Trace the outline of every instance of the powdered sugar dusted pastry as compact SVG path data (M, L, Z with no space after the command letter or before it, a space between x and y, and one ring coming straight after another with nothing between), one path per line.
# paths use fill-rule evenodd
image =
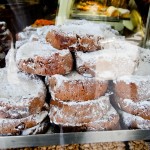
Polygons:
M134 115L124 112L122 112L121 116L123 120L124 125L128 128L133 129L150 129L150 120L144 119L142 117Z
M16 35L16 41L15 45L17 49L18 48L24 44L28 42L35 41L40 41L44 43L46 43L46 41L45 37L47 33L47 32L51 30L52 26L45 26L36 28L31 26L29 26L27 27L20 32Z
M66 101L70 100L75 101L84 101L96 99L104 95L107 89L108 83L108 81L100 80L95 79L97 78L91 78L85 77L81 75L74 71L74 72L71 73L65 76L59 75L55 75L47 77L47 81L49 86L49 90L51 94L52 98L52 99L57 100Z
M78 72L83 75L86 76L92 77L95 76L98 78L109 80L107 79L115 79L120 76L127 75L131 75L135 70L138 64L139 58L139 52L138 47L129 43L125 41L114 41L114 43L105 44L106 49L94 52L86 53L80 52L76 52L76 67Z
M13 135L14 134L21 132L21 131L26 129L31 128L39 124L46 118L48 113L46 112L48 111L42 111L42 112L35 114L29 116L24 118L18 119L10 119L8 118L4 119L0 118L0 134L4 135L11 134Z
M123 76L117 79L115 83L115 89L116 95L120 98L126 99L130 99L136 102L141 101L148 100L150 97L150 76L141 76L135 75L132 75L128 76Z
M51 124L52 123L59 124L71 126L79 126L85 123L87 123L95 121L99 118L100 118L105 114L106 114L110 107L111 107L108 96L103 96L95 100L91 100L84 102L74 102L70 101L66 102L63 101L51 100L50 105L50 110L49 115Z
M119 118L120 119L118 114L114 108L112 106L109 111L101 118L97 119L95 122L91 122L88 124L87 125L87 129L90 130L116 130L120 129L120 124L119 120L120 122Z
M33 41L35 42L29 42L20 47L17 51L16 56L16 61L18 65L18 68L23 71L29 73L45 76L45 75L62 74L68 74L72 70L73 60L71 53L70 54L69 50L65 50L59 51L55 49L48 44L44 44L38 41Z
M119 116L115 109L112 106L107 113L101 117L100 116L94 121L89 122L85 123L87 122L83 122L79 124L59 123L58 125L57 122L54 122L56 127L59 127L61 131L66 132L71 132L88 131L95 131L102 130L100 131L107 130L116 130L120 129Z
M110 26L102 24L98 24L87 21L84 20L77 23L67 23L62 25L56 26L50 31L48 33L46 37L47 42L51 43L52 46L58 49L64 49L69 48L70 50L89 51L94 51L98 50L103 49L102 45L101 44L101 40L105 40L103 39L110 37L108 38L116 37L116 35L117 31L112 30L110 27Z
M126 99L118 98L118 99L117 101L121 109L126 112L134 115L142 117L143 119L147 119L150 120L150 101L146 101L134 102L134 101L130 99Z
M0 114L0 118L20 118L28 116L28 115L37 113L41 111L43 106L45 102L46 93L46 89L44 83L37 77L33 75L25 74L20 72L16 73L17 77L14 79L18 79L17 80L15 85L15 82L9 82L9 77L13 75L6 72L8 71L5 67L4 69L0 69Z
M145 76L150 75L150 66L149 68L150 62L150 49L148 49L140 48L140 59L138 67L134 74L137 75Z

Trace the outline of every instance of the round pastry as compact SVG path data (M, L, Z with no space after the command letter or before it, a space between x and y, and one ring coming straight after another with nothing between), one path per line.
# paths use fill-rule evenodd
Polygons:
M91 78L85 77L81 75L74 71L74 72L71 73L65 76L59 75L54 75L50 77L47 77L47 82L49 86L49 90L51 94L52 98L52 99L57 100L66 101L70 100L75 101L84 101L96 99L104 95L107 89L108 83L108 81L98 80L94 78Z
M78 72L84 76L92 77L94 76L101 79L110 80L115 79L120 76L127 75L131 75L135 70L138 64L139 58L139 52L138 47L125 41L121 41L117 40L119 41L111 41L111 42L107 44L107 43L104 44L106 48L103 50L87 53L80 52L76 52L76 68Z
M46 111L42 111L36 114L31 115L24 118L16 119L4 118L0 118L0 134L3 135L9 135L20 134L21 131L22 133L22 130L25 130L33 127L38 125L42 123L43 121L47 116L48 112Z
M134 115L142 117L142 118L150 120L150 101L144 101L136 102L136 104L133 100L127 99L125 99L119 98L117 101L121 109L126 112Z
M20 32L16 34L16 41L15 46L17 49L24 44L28 42L35 41L40 41L45 43L46 41L45 37L47 33L50 29L50 28L49 26L45 26L36 28L31 26L29 26L27 27Z
M75 102L69 101L67 102L55 100L51 100L50 105L50 114L49 112L50 122L52 123L66 125L75 126L79 126L80 124L87 123L97 120L97 119L102 117L105 113L106 114L110 107L109 97L107 96L103 96L95 100L86 101L82 102Z
M142 117L134 115L124 112L123 111L121 115L123 122L123 123L126 128L133 129L150 129L150 120L144 119Z
M46 92L46 88L43 82L37 77L33 75L26 74L21 72L16 73L15 76L15 78L13 74L8 74L9 70L5 68L1 69L0 70L0 114L0 118L20 118L28 116L28 115L37 113L41 111L43 107L45 102Z
M115 90L117 97L124 99L130 99L134 101L135 102L147 100L150 98L150 76L141 76L135 75L131 75L129 76L123 76L119 78L115 81Z
M60 123L54 122L56 123L51 125L55 127L54 128L55 132L59 132L60 134L60 131L67 132L73 132L90 131L95 131L102 130L100 131L107 130L116 130L120 129L119 115L118 114L114 108L112 107L111 107L106 114L101 117L100 116L95 120L90 122L84 123L86 122L83 122L79 124Z
M71 54L69 50L67 50L59 51L55 49L48 44L44 44L38 41L33 41L35 42L29 42L23 45L17 50L16 57L16 61L19 69L22 71L29 73L45 76L47 75L60 74L69 74L72 69L73 63L73 59Z
M89 131L94 130L116 130L120 129L120 123L119 116L116 110L115 110L112 106L109 111L101 118L100 118L94 122L91 122L87 124L87 130L91 130Z
M67 49L67 48L72 51L78 50L79 51L94 51L102 49L101 42L102 41L106 38L115 37L117 32L111 29L111 27L105 24L98 24L87 21L81 21L77 23L68 23L61 25L53 27L47 34L46 38L47 42L51 43L52 46L56 48L61 50L63 49ZM93 27L94 25L94 29Z

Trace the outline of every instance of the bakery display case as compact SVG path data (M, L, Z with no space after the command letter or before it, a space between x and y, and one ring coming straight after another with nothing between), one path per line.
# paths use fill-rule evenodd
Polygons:
M95 150L116 149L123 150L127 149L132 150L149 150L150 132L150 71L149 67L150 57L150 53L148 45L149 41L149 29L150 13L147 12L147 20L145 23L142 15L134 9L132 13L136 16L139 24L136 29L141 33L141 25L144 27L142 41L142 43L133 42L123 31L125 26L131 27L134 21L131 18L131 10L128 6L131 1L100 0L63 1L59 0L58 15L57 13L56 21L44 18L38 18L21 30L15 33L15 41L13 38L9 22L0 21L0 53L4 53L5 63L0 69L0 149L44 149L59 150L63 149L82 150ZM123 25L123 30L117 29L112 24ZM129 30L135 34L135 30Z
M121 35L123 35L129 40L138 44L142 45L142 42L144 38L144 33L146 24L149 5L147 1L140 2L137 0L125 0L121 1L109 0L70 0L66 1L60 0L59 5L58 14L56 18L56 22L57 24L61 24L67 20L67 21L74 20L78 20L82 19L89 20L95 22L104 22L110 25L116 30L118 30Z
M95 17L91 17L91 19L99 20L112 21L116 21L120 19L129 19L130 12L127 6L127 2L125 1L112 1L105 0L103 1L75 1L72 9L71 16L72 17L78 17L87 16L87 18L93 15Z

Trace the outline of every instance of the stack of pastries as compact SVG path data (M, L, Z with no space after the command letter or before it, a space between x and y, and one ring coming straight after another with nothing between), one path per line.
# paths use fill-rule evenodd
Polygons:
M75 51L79 51L86 52L96 51L99 49L105 49L102 47L102 43L105 38L108 38L108 34L117 37L118 32L113 30L108 26L103 24L99 25L84 21L80 21L78 22L69 24L65 24L60 27L58 26L51 27L49 31L46 35L46 41L41 40L33 38L33 40L26 42L22 46L18 48L16 55L16 62L18 67L21 71L42 76L46 76L46 83L48 86L49 92L51 95L49 117L51 123L55 126L63 128L63 131L76 131L99 130L107 130L118 129L120 128L119 119L119 115L110 103L109 94L107 94L108 80L88 77L86 77L77 72L75 65L76 58L75 57ZM90 31L89 28L94 25L95 25L94 31ZM21 39L22 35L18 33L19 40ZM101 33L99 36L98 32ZM35 37L39 35L34 35Z
M49 123L49 119L47 118L48 112L45 103L46 92L46 88L43 82L36 76L19 72L15 74L10 74L10 70L7 68L2 68L4 69L0 69L0 82L1 80L0 89L0 134L3 135L26 135L30 134L43 133L48 129Z
M140 91L145 92L145 88L149 89L148 84L144 84L149 78L144 80L143 76L139 77L133 75L139 66L140 58L140 51L138 47L126 41L123 37L119 36L118 32L112 29L109 25L93 23L88 21L83 20L83 21L68 22L57 26L47 26L39 28L28 27L22 32L18 33L17 37L15 59L16 65L21 74L28 74L28 76L37 77L39 82L46 85L48 88L47 92L51 95L48 101L49 107L48 114L51 124L57 130L67 132L76 131L111 130L120 129L120 116L118 109L111 104L110 98L113 94L107 89L110 89L110 83L113 79L115 87L115 91L118 98L116 101L122 111L123 112L134 115L141 114L137 117L144 117L144 119L148 120L150 116L144 112L140 114L140 110L142 106L148 109L148 98L139 97L135 99L132 97L128 97L129 93L125 85L124 76L127 76L134 81L140 78L142 85ZM45 102L44 100L39 109L39 102L34 103L34 109L38 110L32 114L43 112L41 108ZM28 87L34 89L38 88L27 82ZM28 92L22 88L25 93L18 92L23 95L28 95ZM136 112L133 113L132 107L136 107ZM120 85L120 81L124 83L124 86ZM128 108L125 105L131 103ZM45 91L43 87L41 92ZM32 93L32 89L28 91ZM131 99L128 101L124 100L126 99ZM129 112L125 110L129 108ZM133 88L130 84L129 87ZM140 125L138 128L142 128Z
M150 100L149 102L150 94L150 76L144 76L134 75L131 75L127 76L123 76L119 78L115 81L115 87L116 99L118 103L119 107L124 111L121 113L121 117L122 115L124 125L128 128L132 128L134 129L138 128L143 129L149 129L150 127Z

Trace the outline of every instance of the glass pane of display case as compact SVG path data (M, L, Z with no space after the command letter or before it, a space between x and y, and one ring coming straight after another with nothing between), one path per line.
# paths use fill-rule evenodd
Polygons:
M150 24L149 1L127 0L24 0L1 0L0 3L0 149L19 149L70 150L101 150L106 149L133 150L135 149L150 150L150 72L150 51L149 46L150 36Z
M147 19L146 26L145 34L143 42L143 47L145 47L150 48L150 7L149 5L149 10Z
M87 18L91 16L95 16L95 20L97 16L97 20L114 21L112 20L117 21L119 19L129 19L129 16L130 12L127 6L127 2L125 1L119 1L97 0L92 1L86 0L78 0L74 2L72 16L73 17L77 16L80 17L80 15L87 16Z
M138 42L142 42L140 41L143 40L145 27L146 25L146 20L148 12L148 2L144 1L142 2L131 0L74 0L70 11L70 18L75 19L83 19L100 22L105 22L109 24L117 30L123 35L127 37L132 40L133 36L137 35L136 39L133 40L138 40Z

